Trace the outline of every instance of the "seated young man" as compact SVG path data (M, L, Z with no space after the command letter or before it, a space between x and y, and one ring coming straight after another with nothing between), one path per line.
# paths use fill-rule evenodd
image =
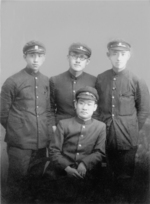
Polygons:
M76 94L75 108L76 110L76 116L69 119L64 119L59 121L55 134L50 144L50 156L55 173L55 177L57 180L57 187L60 189L57 189L57 195L61 194L65 197L65 193L71 194L71 189L73 189L73 194L75 194L77 189L81 194L81 189L87 189L88 185L91 184L94 177L94 168L102 162L102 158L105 157L105 147L106 131L106 127L104 123L99 121L92 118L93 113L97 108L97 102L99 98L96 89L88 86L79 89Z

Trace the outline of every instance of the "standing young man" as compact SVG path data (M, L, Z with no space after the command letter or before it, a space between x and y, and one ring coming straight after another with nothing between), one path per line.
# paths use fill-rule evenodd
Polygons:
M127 191L128 196L130 192L130 186L131 180L133 176L134 170L135 160L135 156L137 149L139 132L143 125L149 114L150 109L149 102L149 92L147 87L143 80L142 80L136 76L127 69L127 63L130 58L131 54L131 48L130 44L121 40L109 42L107 47L108 51L107 55L112 65L112 69L106 71L98 75L96 84L96 88L98 92L99 96L99 101L98 105L99 117L100 120L106 123L107 128L106 151L107 158L109 166L114 176L114 182L118 188L123 190L123 192Z
M95 86L96 77L89 74L83 71L90 61L91 51L91 49L87 46L83 44L79 43L73 43L69 48L68 60L69 62L69 70L63 73L56 76L50 78L50 89L51 93L50 97L51 109L53 116L53 128L55 132L56 126L58 124L59 120L69 118L75 116L75 107L74 109L75 95L77 90L87 85L92 87L96 87Z
M69 194L72 188L74 189L72 193L75 194L78 189L79 197L85 189L86 194L87 192L86 190L90 191L89 185L92 185L92 180L96 181L97 179L95 174L93 170L96 169L96 165L102 162L102 159L105 155L106 126L104 123L99 121L92 118L93 113L97 108L98 95L96 89L92 87L87 86L78 90L75 97L76 98L75 105L76 112L76 116L68 119L64 119L59 121L54 137L52 139L50 146L50 157L55 170L58 190L57 192L57 196L62 193L62 198ZM100 171L97 173L100 174ZM84 196L88 196L87 194Z
M0 121L6 131L5 140L7 144L7 150L9 162L8 179L9 195L14 197L10 197L12 203L18 198L19 200L19 194L21 191L22 187L20 187L21 183L26 175L28 171L30 166L36 164L36 160L46 156L46 148L49 143L50 137L50 120L49 87L49 78L41 74L39 70L45 60L46 48L42 43L35 41L29 41L23 48L24 58L27 64L25 68L8 78L5 82L2 87L1 96L1 102Z

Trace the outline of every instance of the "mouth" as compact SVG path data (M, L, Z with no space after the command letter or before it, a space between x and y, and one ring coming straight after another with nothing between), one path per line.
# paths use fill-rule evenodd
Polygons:
M117 61L117 64L121 64L122 62L121 61Z
M87 114L87 112L80 112L83 114Z
M33 64L33 67L37 67L39 65L37 64Z
M75 67L79 67L81 65L79 64L74 64Z

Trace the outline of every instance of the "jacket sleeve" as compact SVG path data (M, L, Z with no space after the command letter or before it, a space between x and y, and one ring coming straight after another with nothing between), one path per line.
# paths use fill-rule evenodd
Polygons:
M16 88L15 82L10 78L8 78L4 83L1 90L0 99L1 104L0 107L0 122L6 130L8 117L9 116L9 112L14 100L15 100L16 94L15 92Z
M55 87L54 82L52 76L49 81L50 91L50 106L51 118L52 126L55 126L56 124L56 107L57 109L56 105L55 92Z
M100 102L101 103L100 99L98 100L97 105L98 105L97 109L93 115L93 119L94 118L100 121L104 122L104 118L105 118L101 111L99 107ZM96 79L95 87L99 96L99 98L100 98L100 92L99 94L100 90L99 92L100 87L99 80L99 77L100 79L99 74Z
M48 90L48 97L47 108L46 112L47 110L47 114L48 128L49 135L49 139L50 141L53 134L52 126L53 122L53 118L51 112L50 96L50 87Z
M64 169L72 163L72 162L69 161L69 157L68 159L67 157L63 155L62 150L64 139L64 130L62 125L60 121L57 126L57 128L53 137L50 144L50 158L56 168L63 169Z
M137 84L136 95L135 106L136 104L137 114L138 120L139 130L141 130L147 118L149 117L150 113L150 96L148 88L146 84L143 80L139 80Z
M103 125L101 129L101 131L99 135L94 148L92 153L84 158L82 161L85 165L88 170L90 170L99 162L101 162L103 157L105 157L105 149L106 133L106 126L103 122Z

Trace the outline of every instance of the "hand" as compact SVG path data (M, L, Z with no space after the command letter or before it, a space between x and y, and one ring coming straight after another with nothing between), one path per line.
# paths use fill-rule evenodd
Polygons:
M84 163L81 162L78 166L77 170L80 175L84 178L86 174L86 170L87 171L85 166Z
M56 126L52 126L53 133L55 133L56 129Z
M73 177L79 178L83 178L78 172L76 169L72 168L69 166L68 165L65 169L66 173L67 171L68 176Z

